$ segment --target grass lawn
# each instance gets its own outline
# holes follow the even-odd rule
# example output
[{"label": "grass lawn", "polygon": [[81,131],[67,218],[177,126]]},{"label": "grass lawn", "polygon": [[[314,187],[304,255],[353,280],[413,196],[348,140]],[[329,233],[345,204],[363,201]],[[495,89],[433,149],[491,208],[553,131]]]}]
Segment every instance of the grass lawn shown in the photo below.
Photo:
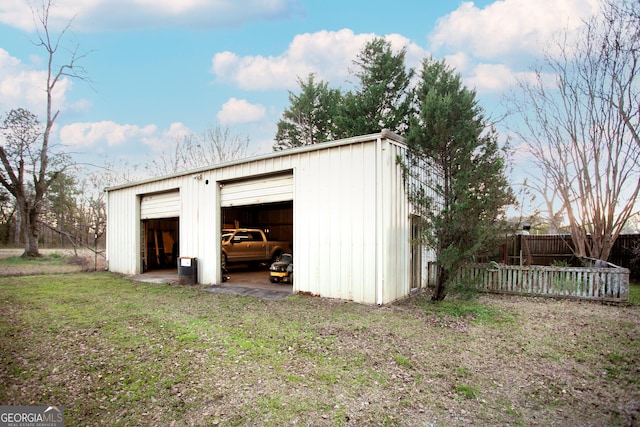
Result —
[{"label": "grass lawn", "polygon": [[65,425],[272,425],[356,426],[565,425],[625,426],[640,422],[640,307],[537,298],[484,296],[468,301],[450,299],[435,305],[420,296],[381,308],[333,300],[296,296],[277,301],[204,292],[202,288],[136,283],[109,273],[81,273],[0,278],[0,405],[59,405],[65,408]]}]

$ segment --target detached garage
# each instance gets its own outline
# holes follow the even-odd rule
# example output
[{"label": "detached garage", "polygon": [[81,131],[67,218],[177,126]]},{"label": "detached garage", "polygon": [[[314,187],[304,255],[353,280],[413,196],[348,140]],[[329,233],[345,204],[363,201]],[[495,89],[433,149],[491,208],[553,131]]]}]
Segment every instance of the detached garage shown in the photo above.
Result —
[{"label": "detached garage", "polygon": [[432,255],[412,244],[412,233],[416,234],[401,168],[397,159],[407,151],[402,138],[388,131],[376,134],[308,146],[212,166],[177,174],[108,188],[107,262],[109,271],[125,274],[137,274],[175,264],[177,257],[197,257],[197,282],[205,284],[221,284],[221,237],[223,229],[252,226],[267,231],[273,239],[291,241],[294,253],[295,277],[293,292],[374,304],[385,304],[407,295],[415,288],[423,287],[427,262],[432,260]]}]

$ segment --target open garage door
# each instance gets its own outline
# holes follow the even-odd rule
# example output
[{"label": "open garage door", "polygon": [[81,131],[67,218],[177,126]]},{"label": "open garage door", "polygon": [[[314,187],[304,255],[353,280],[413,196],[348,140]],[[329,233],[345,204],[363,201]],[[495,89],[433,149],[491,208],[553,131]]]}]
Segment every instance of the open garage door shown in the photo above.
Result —
[{"label": "open garage door", "polygon": [[271,240],[280,240],[293,241],[293,213],[294,183],[292,171],[275,175],[268,175],[245,180],[228,182],[221,185],[221,192],[222,224],[223,228],[258,228],[268,233]]},{"label": "open garage door", "polygon": [[143,272],[162,269],[177,269],[177,258],[179,254],[179,227],[180,205],[180,194],[178,190],[169,192],[144,195],[141,199],[140,214],[142,231],[141,235],[142,267]]},{"label": "open garage door", "polygon": [[142,220],[142,239],[141,243],[142,255],[142,272],[157,270],[172,269],[177,269],[177,261],[179,254],[179,218],[165,218],[161,219]]},{"label": "open garage door", "polygon": [[180,195],[179,191],[173,191],[171,192],[144,195],[141,200],[141,214],[140,216],[142,220],[165,218],[175,218],[180,216]]},{"label": "open garage door", "polygon": [[[294,181],[292,172],[276,174],[238,181],[226,182],[221,184],[221,224],[223,229],[242,228],[259,229],[265,232],[270,240],[289,242],[289,246],[293,246],[293,231]],[[269,264],[246,262],[227,265],[229,276],[228,284],[242,286],[281,290],[285,289],[292,290],[292,284],[279,284],[275,285],[271,283],[268,268]]]},{"label": "open garage door", "polygon": [[292,201],[293,199],[293,173],[272,175],[246,180],[223,183],[221,189],[221,207],[225,208],[238,206],[257,205],[270,203]]}]

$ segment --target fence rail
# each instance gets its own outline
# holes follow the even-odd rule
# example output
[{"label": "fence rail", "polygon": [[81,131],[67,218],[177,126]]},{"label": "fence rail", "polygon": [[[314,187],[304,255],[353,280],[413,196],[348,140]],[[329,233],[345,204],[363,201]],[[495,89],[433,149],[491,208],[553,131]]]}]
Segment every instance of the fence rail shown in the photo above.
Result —
[{"label": "fence rail", "polygon": [[[570,235],[507,235],[500,248],[488,259],[511,265],[551,265],[555,262],[563,261],[572,266],[577,266],[580,261],[574,256],[573,243]],[[640,246],[640,234],[626,234],[618,236],[613,246],[608,260],[617,266],[629,268],[632,277],[640,278],[640,264],[637,259],[637,253]],[[590,235],[586,238],[590,241]]]},{"label": "fence rail", "polygon": [[624,302],[628,301],[629,293],[629,270],[621,267],[609,268],[530,266],[512,266],[494,263],[483,265],[470,265],[463,268],[460,273],[460,278],[466,282],[475,284],[478,290],[486,292],[574,298],[603,301]]}]

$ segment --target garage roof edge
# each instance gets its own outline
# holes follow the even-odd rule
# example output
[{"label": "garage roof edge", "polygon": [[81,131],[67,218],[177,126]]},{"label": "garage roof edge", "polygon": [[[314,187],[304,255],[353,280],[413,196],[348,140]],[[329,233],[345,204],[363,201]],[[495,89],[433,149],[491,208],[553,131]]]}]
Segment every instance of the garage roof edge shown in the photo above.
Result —
[{"label": "garage roof edge", "polygon": [[149,178],[143,180],[127,183],[105,188],[104,191],[108,192],[162,180],[191,175],[222,168],[283,156],[333,148],[340,146],[372,141],[374,141],[379,138],[390,140],[400,145],[405,146],[404,139],[399,135],[387,129],[383,129],[382,131],[377,133],[353,137],[284,150],[278,151],[241,159],[206,166],[172,174]]}]

